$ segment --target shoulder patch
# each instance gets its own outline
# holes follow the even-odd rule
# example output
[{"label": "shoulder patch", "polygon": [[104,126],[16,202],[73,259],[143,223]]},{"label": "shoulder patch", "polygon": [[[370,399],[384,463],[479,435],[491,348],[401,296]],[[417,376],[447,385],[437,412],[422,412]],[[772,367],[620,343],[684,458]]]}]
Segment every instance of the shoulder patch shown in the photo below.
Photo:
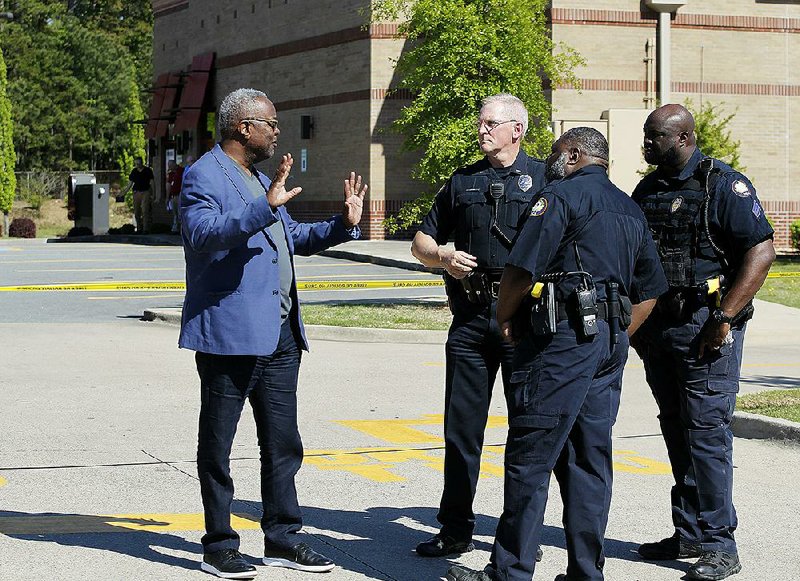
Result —
[{"label": "shoulder patch", "polygon": [[762,210],[758,202],[759,201],[753,200],[753,203],[752,212],[756,218],[760,217],[762,213]]},{"label": "shoulder patch", "polygon": [[737,196],[742,197],[747,197],[751,195],[750,190],[748,186],[743,180],[737,179],[732,184],[732,190]]},{"label": "shoulder patch", "polygon": [[533,185],[533,181],[530,175],[524,174],[519,177],[518,182],[519,187],[523,192],[527,192]]},{"label": "shoulder patch", "polygon": [[548,207],[548,202],[546,198],[542,197],[535,203],[531,209],[530,217],[538,217],[544,214]]}]

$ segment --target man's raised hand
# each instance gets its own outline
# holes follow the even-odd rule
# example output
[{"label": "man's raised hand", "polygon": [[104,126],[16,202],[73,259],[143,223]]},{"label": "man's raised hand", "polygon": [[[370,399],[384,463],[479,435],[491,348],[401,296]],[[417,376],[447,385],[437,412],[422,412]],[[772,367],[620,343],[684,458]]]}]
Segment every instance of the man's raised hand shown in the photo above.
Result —
[{"label": "man's raised hand", "polygon": [[362,184],[362,176],[351,171],[349,178],[344,180],[344,207],[342,213],[343,220],[347,228],[351,228],[359,223],[361,219],[363,210],[363,201],[368,188],[367,184]]},{"label": "man's raised hand", "polygon": [[267,199],[269,204],[273,209],[283,205],[302,192],[302,187],[296,187],[288,191],[286,190],[285,185],[294,161],[290,153],[282,156],[281,161],[275,173],[275,176],[267,193]]}]

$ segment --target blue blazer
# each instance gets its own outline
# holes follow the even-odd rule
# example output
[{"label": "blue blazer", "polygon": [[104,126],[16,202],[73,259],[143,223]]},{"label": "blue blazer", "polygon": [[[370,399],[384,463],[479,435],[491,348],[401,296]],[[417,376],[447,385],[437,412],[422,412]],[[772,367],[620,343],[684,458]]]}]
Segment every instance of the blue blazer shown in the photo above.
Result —
[{"label": "blue blazer", "polygon": [[[347,230],[340,215],[317,223],[299,223],[293,220],[283,206],[272,211],[265,196],[253,198],[233,160],[217,145],[185,171],[180,199],[183,243],[186,265],[186,289],[179,342],[180,347],[207,353],[230,355],[269,355],[275,351],[280,333],[280,285],[277,249],[267,227],[281,218],[292,261],[295,254],[308,256],[345,241],[360,237],[360,229]],[[302,334],[303,348],[308,346],[298,307],[291,311]],[[299,306],[293,267],[292,300]],[[257,176],[267,190],[272,182],[260,172]]]}]

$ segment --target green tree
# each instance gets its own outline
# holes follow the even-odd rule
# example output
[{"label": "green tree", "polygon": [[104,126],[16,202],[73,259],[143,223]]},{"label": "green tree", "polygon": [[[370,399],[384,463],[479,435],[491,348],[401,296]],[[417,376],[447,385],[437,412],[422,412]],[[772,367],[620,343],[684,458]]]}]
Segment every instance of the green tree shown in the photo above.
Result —
[{"label": "green tree", "polygon": [[[578,85],[572,70],[584,61],[575,51],[562,45],[555,45],[550,37],[546,19],[548,0],[375,0],[372,21],[405,19],[398,33],[408,39],[408,48],[397,61],[399,88],[408,89],[415,95],[411,104],[402,111],[394,127],[406,136],[403,148],[423,152],[414,172],[415,177],[432,186],[439,185],[458,167],[479,159],[481,155],[476,142],[474,123],[481,99],[489,95],[506,92],[516,95],[527,105],[531,120],[524,144],[529,153],[543,155],[553,142],[550,130],[551,105],[545,93],[546,83]],[[388,220],[387,225],[391,232],[415,223],[431,205],[433,187],[417,200],[404,208],[397,221]]]},{"label": "green tree", "polygon": [[[2,50],[0,50],[0,209],[6,217],[11,209],[15,195],[16,187],[16,179],[15,174],[16,158],[14,146],[14,137],[11,104],[6,92],[7,86],[6,66]],[[2,232],[7,235],[5,228]]]},{"label": "green tree", "polygon": [[134,160],[137,156],[146,159],[146,143],[144,126],[135,122],[144,118],[144,113],[138,96],[136,91],[137,87],[135,81],[131,78],[129,101],[124,114],[125,116],[124,121],[128,128],[127,138],[123,144],[120,152],[117,158],[117,165],[124,180],[134,168]]},{"label": "green tree", "polygon": [[108,169],[114,167],[124,151],[142,150],[137,141],[140,132],[130,121],[143,119],[142,89],[151,79],[152,10],[148,0],[97,0],[92,2],[80,0],[13,0],[5,5],[15,13],[15,20],[5,26],[0,44],[5,51],[9,73],[9,96],[13,105],[18,168],[23,170]]},{"label": "green tree", "polygon": [[729,125],[736,113],[726,115],[722,109],[724,103],[713,104],[707,101],[698,108],[694,107],[692,101],[688,100],[684,104],[692,114],[695,120],[695,130],[697,145],[704,154],[723,161],[738,171],[744,172],[747,168],[740,163],[740,149],[741,141],[733,139]]}]

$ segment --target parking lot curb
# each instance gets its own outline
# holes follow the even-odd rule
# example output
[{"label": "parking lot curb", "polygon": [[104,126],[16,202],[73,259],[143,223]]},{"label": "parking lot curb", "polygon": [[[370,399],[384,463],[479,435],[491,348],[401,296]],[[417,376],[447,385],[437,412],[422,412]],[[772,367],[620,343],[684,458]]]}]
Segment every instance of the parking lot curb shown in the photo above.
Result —
[{"label": "parking lot curb", "polygon": [[744,412],[735,412],[732,424],[732,429],[734,436],[742,438],[757,439],[766,439],[786,441],[800,444],[800,423],[782,419]]}]

